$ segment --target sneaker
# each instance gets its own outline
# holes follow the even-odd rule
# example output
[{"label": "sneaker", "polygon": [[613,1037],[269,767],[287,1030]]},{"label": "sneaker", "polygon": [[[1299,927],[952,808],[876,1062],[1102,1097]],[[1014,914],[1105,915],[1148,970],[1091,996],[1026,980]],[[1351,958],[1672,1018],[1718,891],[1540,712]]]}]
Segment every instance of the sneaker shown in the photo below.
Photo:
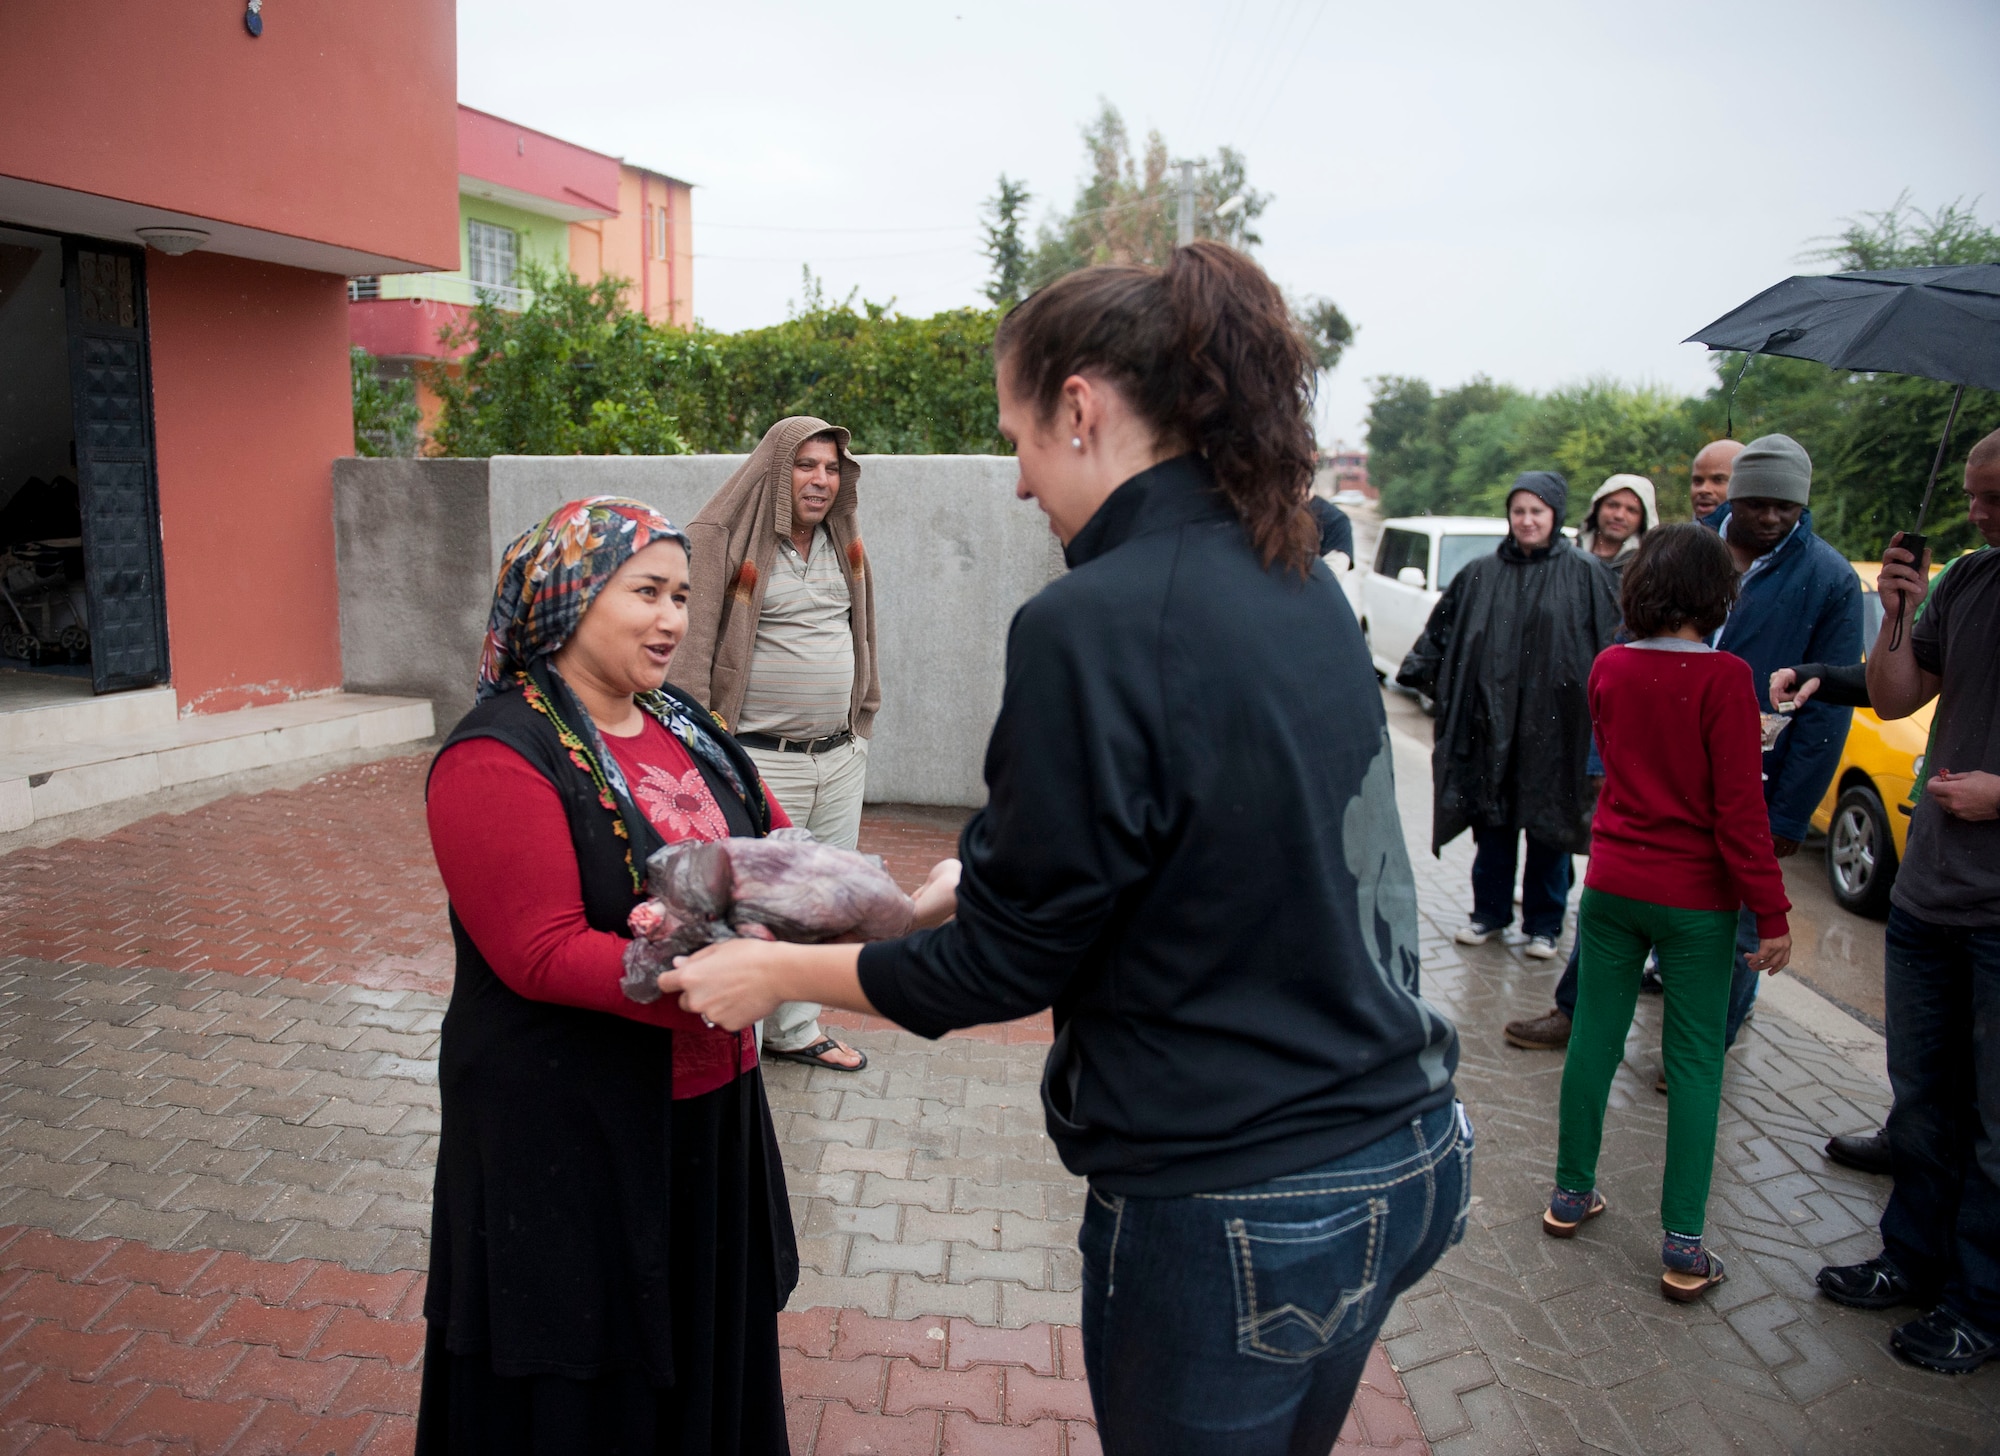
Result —
[{"label": "sneaker", "polygon": [[1882,1309],[1902,1305],[1918,1305],[1924,1302],[1916,1286],[1885,1253],[1859,1265],[1822,1267],[1817,1273],[1816,1282],[1821,1291],[1837,1303],[1859,1309]]},{"label": "sneaker", "polygon": [[2000,1340],[1975,1326],[1947,1306],[1941,1305],[1895,1329],[1889,1338],[1892,1349],[1908,1362],[1936,1372],[1955,1374],[1969,1373],[2000,1353]]},{"label": "sneaker", "polygon": [[1505,1040],[1515,1047],[1532,1050],[1563,1050],[1571,1037],[1572,1019],[1558,1009],[1553,1009],[1541,1018],[1517,1020],[1506,1024],[1503,1030]]},{"label": "sneaker", "polygon": [[1469,922],[1454,934],[1454,941],[1460,945],[1479,946],[1486,944],[1495,932],[1493,928],[1484,926],[1475,920]]},{"label": "sneaker", "polygon": [[1552,937],[1538,935],[1530,938],[1524,951],[1528,957],[1540,960],[1548,960],[1556,958],[1558,953],[1556,942]]}]

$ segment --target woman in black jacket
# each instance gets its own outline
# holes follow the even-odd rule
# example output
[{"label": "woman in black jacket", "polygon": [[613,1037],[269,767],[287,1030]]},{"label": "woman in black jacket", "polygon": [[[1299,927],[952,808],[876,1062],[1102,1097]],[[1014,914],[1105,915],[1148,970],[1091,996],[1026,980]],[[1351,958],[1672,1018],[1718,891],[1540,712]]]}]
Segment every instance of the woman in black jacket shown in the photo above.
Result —
[{"label": "woman in black jacket", "polygon": [[[1419,995],[1416,898],[1394,799],[1386,721],[1356,621],[1322,562],[1309,512],[1311,362],[1272,283],[1242,255],[1207,241],[1177,250],[1165,268],[1097,267],[1066,276],[1011,312],[996,339],[1001,428],[1018,447],[1021,493],[1043,508],[1072,569],[1020,609],[1010,631],[1004,699],[985,760],[989,802],[964,830],[954,923],[868,948],[733,944],[701,953],[661,980],[687,1007],[729,1028],[794,997],[874,1010],[925,1036],[1054,1007],[1057,1032],[1042,1084],[1047,1123],[1067,1166],[1091,1181],[1083,1229],[1085,1357],[1105,1451],[1273,1455],[1330,1450],[1388,1306],[1461,1234],[1469,1192],[1471,1134],[1453,1097],[1456,1033]],[[946,861],[925,894],[945,894],[959,866]]]},{"label": "woman in black jacket", "polygon": [[1522,835],[1528,843],[1521,904],[1529,957],[1552,959],[1562,933],[1574,855],[1587,853],[1595,796],[1589,769],[1591,726],[1586,690],[1592,663],[1616,633],[1620,613],[1612,575],[1560,534],[1567,494],[1566,481],[1553,471],[1520,474],[1508,494],[1509,534],[1493,554],[1466,564],[1436,603],[1422,635],[1401,665],[1396,681],[1436,700],[1433,853],[1470,827],[1478,844],[1472,871],[1473,911],[1454,939],[1477,946],[1512,923],[1515,875]]}]

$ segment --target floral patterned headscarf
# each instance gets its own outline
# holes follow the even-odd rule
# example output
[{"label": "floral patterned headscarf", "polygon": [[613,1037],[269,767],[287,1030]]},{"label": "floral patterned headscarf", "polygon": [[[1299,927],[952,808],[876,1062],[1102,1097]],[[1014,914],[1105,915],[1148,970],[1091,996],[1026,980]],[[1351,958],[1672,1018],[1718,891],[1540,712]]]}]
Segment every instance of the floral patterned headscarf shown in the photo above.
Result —
[{"label": "floral patterned headscarf", "polygon": [[665,516],[640,501],[601,495],[564,504],[509,545],[503,557],[480,666],[477,696],[482,701],[504,690],[520,672],[559,651],[573,633],[587,606],[627,559],[654,542],[664,538],[688,547],[687,536]]},{"label": "floral patterned headscarf", "polygon": [[[484,701],[525,682],[533,704],[576,740],[572,755],[598,786],[607,808],[633,807],[631,791],[586,711],[556,673],[547,672],[561,707],[550,704],[528,679],[570,639],[589,604],[627,559],[657,540],[673,540],[687,550],[688,538],[674,523],[648,505],[632,499],[603,496],[568,502],[510,544],[504,553],[479,671],[477,700]],[[718,739],[719,728],[698,718],[665,692],[646,692],[635,700],[695,755],[709,764],[748,807],[754,795]],[[761,784],[754,791],[761,803]]]}]

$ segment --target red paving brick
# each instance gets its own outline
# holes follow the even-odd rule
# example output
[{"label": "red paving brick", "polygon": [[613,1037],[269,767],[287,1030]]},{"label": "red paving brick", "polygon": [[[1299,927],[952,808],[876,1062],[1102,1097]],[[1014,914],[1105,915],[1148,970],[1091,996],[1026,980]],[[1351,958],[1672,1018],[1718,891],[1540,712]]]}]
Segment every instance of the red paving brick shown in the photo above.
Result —
[{"label": "red paving brick", "polygon": [[[0,1456],[64,1456],[115,1449],[129,1456],[245,1456],[264,1451],[409,1456],[423,1335],[421,1276],[364,1274],[313,1259],[276,1264],[234,1253],[162,1252],[132,1241],[64,1239],[42,1231],[0,1227]],[[0,951],[75,963],[236,972],[448,993],[451,955],[442,895],[429,852],[421,805],[424,757],[365,764],[296,789],[228,799],[185,814],[145,820],[104,838],[0,855]],[[858,1311],[813,1309],[780,1316],[795,1456],[943,1456],[1097,1456],[1076,1328],[987,1329],[962,1319],[881,1320]],[[946,814],[893,810],[870,810],[860,840],[910,889],[957,844]],[[1375,1351],[1339,1451],[1427,1450],[1395,1374]],[[958,1033],[994,1043],[1047,1043],[1052,1031],[1047,1015]],[[834,1012],[828,1022],[857,1030],[886,1027],[879,1019]]]},{"label": "red paving brick", "polygon": [[0,855],[0,919],[7,927],[0,950],[63,962],[285,976],[309,982],[331,980],[386,989],[449,990],[451,957],[443,891],[430,854],[421,806],[427,759],[419,756],[384,760],[332,774],[296,789],[227,798],[183,814],[149,818],[97,839],[72,841]]},{"label": "red paving brick", "polygon": [[77,1241],[8,1227],[0,1230],[0,1273],[24,1272],[0,1300],[0,1452],[169,1451],[185,1455],[297,1452],[408,1456],[424,1327],[418,1314],[402,1311],[418,1275],[366,1276],[315,1260],[276,1266],[230,1254],[165,1254],[125,1240]]},{"label": "red paving brick", "polygon": [[[1099,1456],[1077,1328],[1042,1324],[1011,1331],[978,1326],[962,1319],[897,1321],[872,1317],[858,1311],[818,1309],[780,1314],[780,1331],[794,1456],[887,1456],[904,1451],[930,1456],[1013,1456]],[[1411,1456],[1428,1451],[1397,1379],[1378,1347],[1371,1355],[1355,1407],[1335,1449],[1342,1453],[1398,1452]]]}]

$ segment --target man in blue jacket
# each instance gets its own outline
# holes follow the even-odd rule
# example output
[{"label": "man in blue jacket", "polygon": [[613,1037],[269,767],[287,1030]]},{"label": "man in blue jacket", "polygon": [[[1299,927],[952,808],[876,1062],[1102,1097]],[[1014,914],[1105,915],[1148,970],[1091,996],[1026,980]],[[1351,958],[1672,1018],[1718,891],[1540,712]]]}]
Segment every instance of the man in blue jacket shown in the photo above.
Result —
[{"label": "man in blue jacket", "polygon": [[[1721,531],[1741,573],[1739,601],[1712,644],[1749,662],[1761,712],[1771,712],[1768,683],[1773,672],[1802,660],[1847,665],[1861,660],[1863,610],[1860,584],[1851,563],[1813,532],[1809,504],[1811,462],[1805,449],[1788,436],[1773,433],[1753,441],[1735,459],[1725,504],[1703,523]],[[1764,757],[1765,793],[1775,851],[1781,859],[1796,853],[1839,763],[1853,709],[1808,700]],[[1755,920],[1746,909],[1740,919],[1726,1040],[1732,1044],[1757,995],[1758,978],[1745,959],[1757,948]]]}]

